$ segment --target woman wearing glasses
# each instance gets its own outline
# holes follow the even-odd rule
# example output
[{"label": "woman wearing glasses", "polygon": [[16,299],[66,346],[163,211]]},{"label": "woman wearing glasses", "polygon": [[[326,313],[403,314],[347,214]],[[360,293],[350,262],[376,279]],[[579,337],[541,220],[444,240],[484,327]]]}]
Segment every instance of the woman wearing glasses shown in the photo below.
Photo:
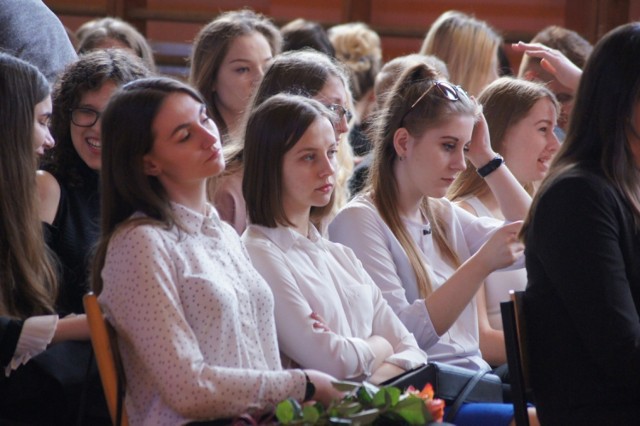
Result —
[{"label": "woman wearing glasses", "polygon": [[[291,93],[310,97],[317,100],[336,114],[335,132],[337,138],[349,131],[348,123],[351,117],[349,106],[351,102],[347,76],[344,69],[326,55],[311,50],[286,52],[276,57],[266,72],[251,103],[250,111],[270,97],[279,93]],[[242,185],[244,141],[241,137],[226,148],[226,169],[220,177],[211,182],[210,193],[222,218],[231,224],[240,235],[247,226],[246,207],[242,192]],[[347,181],[353,166],[352,154],[348,143],[339,143],[338,162],[340,166],[337,173],[335,197],[337,206],[343,206],[348,198]]]},{"label": "woman wearing glasses", "polygon": [[87,280],[88,255],[99,234],[99,202],[98,187],[101,162],[101,114],[114,91],[122,84],[149,75],[147,69],[139,59],[121,50],[113,49],[88,53],[66,69],[54,87],[51,129],[56,145],[45,158],[42,171],[38,176],[38,191],[40,196],[41,218],[48,230],[47,242],[60,259],[62,275],[58,307],[63,312],[83,312],[82,297],[88,289]]},{"label": "woman wearing glasses", "polygon": [[[477,315],[474,296],[489,273],[511,265],[520,257],[523,247],[517,240],[517,234],[530,203],[530,197],[491,148],[486,123],[476,103],[460,89],[436,78],[436,71],[420,63],[407,69],[392,88],[377,123],[374,157],[367,188],[340,212],[329,227],[330,238],[352,248],[389,303],[432,360],[450,363],[476,370],[489,368],[479,352]],[[495,219],[475,217],[443,198],[457,175],[466,168],[465,156],[469,159],[494,193],[506,220],[516,222],[505,225]]]}]

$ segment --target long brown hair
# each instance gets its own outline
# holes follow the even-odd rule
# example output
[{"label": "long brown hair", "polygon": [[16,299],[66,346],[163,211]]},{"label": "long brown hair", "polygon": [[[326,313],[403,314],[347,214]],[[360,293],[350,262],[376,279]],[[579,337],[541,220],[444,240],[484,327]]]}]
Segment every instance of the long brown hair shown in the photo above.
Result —
[{"label": "long brown hair", "polygon": [[190,62],[190,70],[189,83],[200,91],[206,102],[210,115],[214,120],[223,138],[227,139],[228,127],[215,104],[215,96],[212,88],[217,77],[219,70],[232,42],[239,37],[257,32],[263,35],[271,48],[271,52],[274,57],[280,53],[282,45],[282,36],[276,27],[264,16],[249,10],[237,10],[223,13],[201,29],[193,43],[193,50]]},{"label": "long brown hair", "polygon": [[[268,68],[250,103],[249,113],[267,99],[279,93],[287,93],[313,97],[320,92],[331,77],[337,78],[342,82],[349,98],[347,70],[335,60],[322,53],[310,49],[286,52],[276,57]],[[226,176],[242,170],[244,166],[244,134],[242,139],[234,139],[223,148],[226,162],[225,170],[220,177]],[[338,192],[334,191],[331,202],[326,206],[312,208],[312,214],[313,222],[317,224],[324,217],[331,212]],[[211,200],[217,189],[218,176],[210,179],[208,183],[208,193]],[[340,146],[340,150],[349,149],[349,147]],[[245,114],[245,121],[249,115]],[[246,129],[246,123],[242,127]]]},{"label": "long brown hair", "polygon": [[45,77],[33,66],[8,54],[0,53],[0,116],[0,315],[21,319],[36,315],[53,313],[57,289],[57,283],[53,259],[45,245],[42,225],[38,214],[36,180],[37,163],[34,142],[35,105],[46,99],[50,92],[49,85]]},{"label": "long brown hair", "polygon": [[594,170],[616,188],[625,200],[633,215],[636,229],[640,230],[640,173],[627,136],[630,126],[634,126],[633,115],[640,99],[640,23],[635,22],[618,27],[607,34],[597,43],[585,66],[579,85],[567,135],[533,201],[532,206],[519,235],[524,236],[535,213],[538,200],[555,181],[566,174],[581,170]]},{"label": "long brown hair", "polygon": [[[157,177],[145,174],[143,168],[143,157],[153,148],[154,136],[152,127],[156,116],[166,98],[175,93],[185,93],[204,105],[204,101],[196,91],[184,83],[166,77],[156,77],[137,80],[125,85],[113,96],[103,114],[102,137],[101,204],[102,209],[101,234],[92,269],[92,288],[98,294],[102,289],[101,271],[104,265],[108,244],[114,234],[128,225],[151,222],[168,229],[175,225],[180,226],[171,211],[168,195]],[[144,219],[129,219],[134,212],[140,212],[145,215]]]},{"label": "long brown hair", "polygon": [[[560,110],[559,105],[553,93],[545,86],[539,83],[508,77],[502,77],[492,83],[483,90],[478,99],[483,108],[483,112],[487,122],[493,150],[498,153],[504,153],[505,136],[509,128],[515,125],[527,116],[532,107],[541,99],[547,99],[553,103],[557,116]],[[452,200],[457,200],[470,195],[481,196],[490,189],[484,180],[478,175],[474,166],[467,161],[467,167],[456,179],[449,190],[448,197]],[[528,193],[533,195],[533,182],[523,182],[524,186]],[[527,143],[527,141],[519,141],[516,143]]]},{"label": "long brown hair", "polygon": [[276,94],[259,105],[252,111],[246,127],[245,148],[245,169],[242,187],[247,206],[249,217],[252,223],[272,228],[279,225],[292,226],[293,224],[285,214],[282,196],[283,163],[285,154],[295,146],[315,120],[325,118],[331,121],[332,115],[323,105],[312,99],[300,96],[285,94]]},{"label": "long brown hair", "polygon": [[[477,105],[465,95],[460,95],[458,101],[453,102],[438,95],[435,90],[431,90],[415,107],[411,108],[415,101],[426,92],[435,83],[438,73],[427,64],[415,64],[405,70],[387,95],[385,104],[378,114],[373,131],[374,149],[373,160],[368,181],[368,189],[382,218],[389,227],[405,251],[416,277],[421,297],[426,298],[432,291],[431,281],[425,266],[427,262],[404,225],[397,207],[398,184],[394,171],[394,165],[398,158],[394,145],[394,135],[397,129],[403,127],[414,137],[419,137],[428,129],[438,126],[452,115],[463,114],[475,116],[477,112]],[[422,214],[430,221],[434,240],[444,259],[456,268],[460,262],[448,239],[447,226],[439,211],[440,203],[424,196],[421,207]]]}]

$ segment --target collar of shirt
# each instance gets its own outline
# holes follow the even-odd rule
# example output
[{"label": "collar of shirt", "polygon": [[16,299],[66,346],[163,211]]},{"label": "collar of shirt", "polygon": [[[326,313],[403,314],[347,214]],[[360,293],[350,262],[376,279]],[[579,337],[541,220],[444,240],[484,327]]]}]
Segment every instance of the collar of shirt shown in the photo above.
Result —
[{"label": "collar of shirt", "polygon": [[305,244],[310,244],[324,247],[323,240],[321,235],[314,225],[310,224],[309,223],[308,238],[295,231],[290,227],[282,226],[278,226],[274,228],[270,228],[258,225],[250,225],[249,228],[253,228],[261,232],[284,252],[289,251],[296,243]]},{"label": "collar of shirt", "polygon": [[179,221],[180,228],[191,235],[202,233],[206,226],[220,226],[220,219],[218,214],[211,204],[207,203],[205,209],[205,213],[204,215],[193,210],[179,203],[171,202],[171,208],[175,215],[177,221]]}]

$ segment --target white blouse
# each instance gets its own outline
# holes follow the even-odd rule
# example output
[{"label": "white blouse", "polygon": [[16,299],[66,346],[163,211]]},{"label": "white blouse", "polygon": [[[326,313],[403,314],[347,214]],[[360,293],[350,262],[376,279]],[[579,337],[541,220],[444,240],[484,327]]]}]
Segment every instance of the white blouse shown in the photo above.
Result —
[{"label": "white blouse", "polygon": [[[500,306],[501,302],[509,300],[509,290],[523,291],[526,287],[527,281],[527,275],[525,267],[520,269],[505,271],[497,271],[492,273],[486,278],[484,287],[487,313],[490,326],[494,329],[503,330]],[[494,217],[489,209],[476,197],[471,197],[465,200],[476,212],[477,216],[486,217]]]},{"label": "white blouse", "polygon": [[[345,244],[353,250],[377,285],[390,305],[406,326],[415,336],[421,348],[427,351],[429,359],[454,364],[473,369],[489,368],[488,364],[483,360],[479,348],[479,337],[477,311],[475,298],[468,304],[451,327],[441,336],[437,335],[424,302],[420,297],[416,279],[406,254],[396,237],[380,216],[371,199],[364,195],[358,195],[343,208],[329,226],[330,240]],[[477,217],[444,199],[432,200],[434,207],[439,209],[448,230],[448,238],[461,262],[465,261],[482,246],[502,223],[494,219]],[[405,221],[404,224],[425,257],[425,265],[434,289],[440,287],[456,270],[441,257],[430,233],[425,232],[429,224]],[[522,258],[515,267],[522,267]]]},{"label": "white blouse", "polygon": [[238,236],[230,226],[221,222],[213,206],[207,206],[207,215],[202,215],[178,204],[172,204],[173,212],[182,226],[169,229],[153,224],[141,222],[119,231],[111,238],[102,275],[105,287],[99,298],[108,319],[115,327],[127,379],[126,407],[132,425],[178,425],[194,420],[229,417],[277,403],[290,396],[302,399],[305,391],[305,376],[300,370],[283,371],[280,364],[273,313],[273,297],[267,285],[251,264]]},{"label": "white blouse", "polygon": [[[287,227],[268,228],[251,224],[242,237],[254,265],[270,285],[275,297],[275,313],[278,338],[284,365],[318,369],[341,379],[363,380],[370,375],[375,357],[365,340],[373,335],[384,337],[393,346],[395,354],[385,360],[404,369],[410,369],[426,362],[426,354],[419,348],[415,339],[393,312],[358,260],[350,249],[322,238],[314,226],[310,225],[308,238]],[[331,332],[313,328],[312,312],[318,313],[325,321]]]}]

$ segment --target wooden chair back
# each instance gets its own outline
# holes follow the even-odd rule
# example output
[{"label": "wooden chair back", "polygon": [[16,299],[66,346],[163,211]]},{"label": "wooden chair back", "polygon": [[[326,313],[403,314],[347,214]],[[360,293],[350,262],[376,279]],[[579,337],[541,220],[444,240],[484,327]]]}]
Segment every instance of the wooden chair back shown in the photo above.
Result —
[{"label": "wooden chair back", "polygon": [[91,292],[84,296],[83,302],[89,325],[92,344],[109,412],[114,425],[119,426],[128,426],[128,420],[124,404],[124,375],[119,360],[119,355],[115,341],[115,331],[105,319],[98,303],[96,295]]},{"label": "wooden chair back", "polygon": [[529,426],[529,420],[527,402],[527,398],[531,395],[531,391],[529,377],[529,364],[526,329],[526,323],[523,306],[523,291],[512,291],[510,293],[510,300],[506,302],[501,302],[501,311],[509,373],[516,425],[519,426]]}]

